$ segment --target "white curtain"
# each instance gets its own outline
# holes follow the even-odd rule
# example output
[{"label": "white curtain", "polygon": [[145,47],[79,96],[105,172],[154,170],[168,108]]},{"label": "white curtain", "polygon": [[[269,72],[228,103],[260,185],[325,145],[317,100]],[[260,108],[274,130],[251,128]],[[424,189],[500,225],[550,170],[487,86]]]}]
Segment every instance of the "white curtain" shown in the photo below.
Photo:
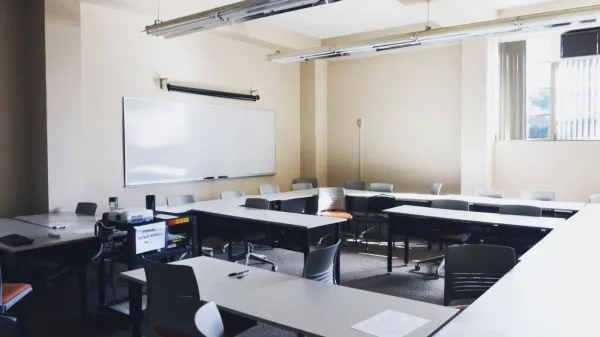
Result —
[{"label": "white curtain", "polygon": [[566,59],[558,62],[555,75],[555,96],[556,138],[560,140],[587,140],[600,139],[600,129],[598,121],[600,106],[600,58],[596,57],[586,58]]},{"label": "white curtain", "polygon": [[516,41],[512,42],[500,43],[499,47],[500,65],[500,128],[498,136],[499,140],[505,140],[526,139],[526,52],[526,41]]}]

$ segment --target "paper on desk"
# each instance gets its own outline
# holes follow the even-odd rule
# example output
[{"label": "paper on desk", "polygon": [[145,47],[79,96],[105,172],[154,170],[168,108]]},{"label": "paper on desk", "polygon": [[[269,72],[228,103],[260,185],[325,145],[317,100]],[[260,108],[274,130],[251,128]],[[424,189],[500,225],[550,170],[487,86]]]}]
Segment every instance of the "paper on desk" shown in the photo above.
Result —
[{"label": "paper on desk", "polygon": [[379,337],[400,337],[405,336],[416,330],[429,322],[429,320],[395,311],[391,310],[387,310],[355,325],[350,328],[357,330]]}]

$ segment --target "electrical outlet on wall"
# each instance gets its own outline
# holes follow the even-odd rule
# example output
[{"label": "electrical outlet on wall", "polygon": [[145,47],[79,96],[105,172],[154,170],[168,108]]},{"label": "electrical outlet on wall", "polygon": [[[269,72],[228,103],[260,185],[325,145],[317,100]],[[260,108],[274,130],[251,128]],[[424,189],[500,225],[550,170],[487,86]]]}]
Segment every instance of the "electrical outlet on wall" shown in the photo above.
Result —
[{"label": "electrical outlet on wall", "polygon": [[360,119],[357,119],[357,126],[361,127],[362,125],[362,118],[358,118]]}]

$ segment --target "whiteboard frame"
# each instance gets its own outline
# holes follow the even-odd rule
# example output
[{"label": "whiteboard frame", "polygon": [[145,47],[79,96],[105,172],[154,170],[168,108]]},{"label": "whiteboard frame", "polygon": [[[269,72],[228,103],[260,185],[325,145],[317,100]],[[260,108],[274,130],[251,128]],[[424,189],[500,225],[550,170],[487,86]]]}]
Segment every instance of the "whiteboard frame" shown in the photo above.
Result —
[{"label": "whiteboard frame", "polygon": [[[273,136],[275,141],[274,144],[274,172],[263,173],[259,174],[238,176],[229,176],[226,178],[222,178],[214,177],[214,179],[201,179],[179,180],[166,182],[146,183],[129,183],[127,177],[127,158],[126,135],[126,124],[125,101],[129,99],[148,101],[150,102],[154,101],[171,102],[175,103],[194,104],[193,103],[169,100],[159,100],[143,98],[128,97],[124,96],[122,99],[122,137],[123,159],[123,178],[125,188],[139,187],[159,185],[185,184],[206,181],[213,181],[230,179],[251,178],[271,176],[275,176],[277,173],[277,118],[274,110],[264,109],[252,109],[257,110],[268,111],[273,112],[274,118],[274,132]],[[198,103],[207,106],[211,106],[221,108],[227,108],[227,106],[223,106],[211,104],[206,104]]]}]

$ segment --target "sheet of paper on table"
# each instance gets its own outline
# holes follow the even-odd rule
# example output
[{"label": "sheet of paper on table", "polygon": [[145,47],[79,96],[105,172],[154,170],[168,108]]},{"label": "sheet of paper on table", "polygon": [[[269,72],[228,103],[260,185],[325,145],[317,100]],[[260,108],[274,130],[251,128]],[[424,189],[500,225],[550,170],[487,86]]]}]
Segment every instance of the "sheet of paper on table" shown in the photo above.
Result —
[{"label": "sheet of paper on table", "polygon": [[429,320],[414,316],[391,310],[387,310],[383,312],[354,325],[351,328],[379,337],[400,337],[405,336],[418,329],[429,322]]}]

